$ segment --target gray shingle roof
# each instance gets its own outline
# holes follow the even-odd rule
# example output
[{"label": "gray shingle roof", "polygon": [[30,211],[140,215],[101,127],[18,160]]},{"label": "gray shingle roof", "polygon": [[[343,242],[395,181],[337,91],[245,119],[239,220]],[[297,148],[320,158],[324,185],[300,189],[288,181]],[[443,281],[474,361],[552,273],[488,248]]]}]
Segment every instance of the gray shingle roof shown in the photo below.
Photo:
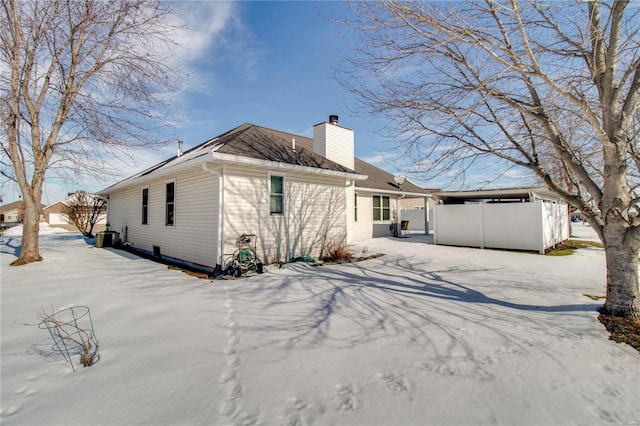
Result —
[{"label": "gray shingle roof", "polygon": [[398,186],[394,180],[394,175],[357,158],[355,160],[355,169],[358,174],[368,175],[368,179],[361,181],[356,181],[356,188],[363,188],[407,192],[416,193],[427,193],[426,190],[414,184],[410,180],[406,180],[402,185]]},{"label": "gray shingle roof", "polygon": [[[196,159],[205,159],[213,149],[218,153],[250,158],[347,173],[354,173],[368,176],[368,180],[356,181],[356,187],[362,188],[419,193],[428,193],[423,189],[417,186],[408,180],[399,188],[395,183],[392,174],[356,158],[353,170],[341,165],[313,152],[313,140],[306,137],[255,125],[249,123],[245,123],[217,137],[205,142],[186,151],[180,156],[170,158],[142,172],[128,178],[121,182],[133,181],[140,177],[153,174],[160,171],[168,170],[179,165],[184,165]],[[295,137],[295,149],[292,148],[292,141]]]},{"label": "gray shingle roof", "polygon": [[[367,175],[369,179],[362,181],[356,181],[356,187],[362,188],[408,192],[419,193],[426,193],[426,190],[414,184],[408,180],[403,183],[399,189],[394,180],[394,175],[355,157],[354,170],[357,174]],[[253,126],[260,133],[266,135],[273,141],[278,141],[286,147],[292,147],[292,139],[295,138],[296,150],[302,149],[326,161],[330,161],[313,153],[313,140],[309,138],[289,133],[248,124],[245,124],[229,132],[234,132],[244,126]],[[244,155],[239,152],[227,152],[236,155]],[[218,152],[226,152],[221,148]],[[343,168],[344,171],[349,169]]]},{"label": "gray shingle roof", "polygon": [[244,124],[217,138],[214,143],[222,145],[215,152],[257,159],[284,163],[349,173],[354,171],[313,152],[302,144],[297,143],[299,137],[296,137],[296,148],[292,148],[292,138],[287,138],[285,133],[250,124]]}]

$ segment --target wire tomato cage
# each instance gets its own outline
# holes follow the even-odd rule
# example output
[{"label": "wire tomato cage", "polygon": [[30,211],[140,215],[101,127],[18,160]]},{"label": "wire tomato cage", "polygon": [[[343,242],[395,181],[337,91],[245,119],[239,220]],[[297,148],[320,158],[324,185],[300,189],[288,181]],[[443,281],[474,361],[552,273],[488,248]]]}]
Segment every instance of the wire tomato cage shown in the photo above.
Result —
[{"label": "wire tomato cage", "polygon": [[86,367],[95,364],[99,359],[98,349],[99,345],[95,334],[92,320],[89,308],[86,306],[74,306],[57,311],[51,315],[46,315],[38,325],[39,329],[47,329],[54,343],[52,347],[52,350],[61,354],[75,372],[73,357],[80,355],[80,364]]}]

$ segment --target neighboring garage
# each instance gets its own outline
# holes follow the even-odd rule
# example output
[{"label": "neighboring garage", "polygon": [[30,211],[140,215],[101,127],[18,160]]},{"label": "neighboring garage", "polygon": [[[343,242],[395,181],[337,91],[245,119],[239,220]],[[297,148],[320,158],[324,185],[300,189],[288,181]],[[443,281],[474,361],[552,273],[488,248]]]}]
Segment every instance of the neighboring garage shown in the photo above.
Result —
[{"label": "neighboring garage", "polygon": [[545,187],[524,187],[492,190],[441,192],[436,193],[438,202],[435,207],[434,222],[434,244],[488,248],[534,251],[541,253],[569,238],[569,216],[567,204]]}]

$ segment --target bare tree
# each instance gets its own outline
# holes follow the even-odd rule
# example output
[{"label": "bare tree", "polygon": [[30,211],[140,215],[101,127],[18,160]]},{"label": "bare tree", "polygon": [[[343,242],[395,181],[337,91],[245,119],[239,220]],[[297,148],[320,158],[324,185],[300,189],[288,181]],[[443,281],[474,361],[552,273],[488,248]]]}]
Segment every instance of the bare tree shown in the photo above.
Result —
[{"label": "bare tree", "polygon": [[459,176],[486,159],[528,171],[582,212],[604,244],[607,263],[607,297],[602,313],[640,320],[640,302],[638,291],[638,254],[640,247],[639,188],[639,165],[640,29],[639,8],[621,0],[603,1],[598,0],[567,2],[493,0],[444,3],[383,0],[353,3],[356,18],[348,22],[358,33],[354,54],[337,76],[358,98],[368,113],[387,115],[405,156],[430,177],[455,170]]},{"label": "bare tree", "polygon": [[107,199],[98,195],[90,194],[84,191],[78,191],[66,199],[63,203],[62,212],[67,218],[70,223],[76,226],[76,228],[86,236],[92,238],[94,225],[106,216]]},{"label": "bare tree", "polygon": [[162,135],[160,123],[168,110],[172,81],[177,71],[171,58],[173,28],[169,24],[167,4],[152,0],[80,0],[60,1],[38,0],[0,0],[0,145],[4,154],[0,160],[3,174],[10,175],[20,189],[25,206],[24,225],[20,256],[13,264],[19,265],[42,259],[39,252],[39,209],[46,172],[53,171],[66,175],[103,176],[114,169],[115,161],[132,148],[159,142],[149,139],[149,134]]}]

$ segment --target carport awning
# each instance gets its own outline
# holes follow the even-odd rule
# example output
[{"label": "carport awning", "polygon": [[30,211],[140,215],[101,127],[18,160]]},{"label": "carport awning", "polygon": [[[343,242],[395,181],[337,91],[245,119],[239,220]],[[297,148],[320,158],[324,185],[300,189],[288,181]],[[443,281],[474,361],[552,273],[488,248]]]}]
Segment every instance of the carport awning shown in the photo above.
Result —
[{"label": "carport awning", "polygon": [[483,200],[489,200],[496,201],[503,200],[507,201],[520,200],[532,201],[535,199],[558,201],[562,200],[559,196],[544,186],[537,186],[535,187],[505,188],[499,189],[456,191],[441,191],[436,193],[437,197],[444,202],[451,201],[455,202],[474,201],[479,202]]}]

